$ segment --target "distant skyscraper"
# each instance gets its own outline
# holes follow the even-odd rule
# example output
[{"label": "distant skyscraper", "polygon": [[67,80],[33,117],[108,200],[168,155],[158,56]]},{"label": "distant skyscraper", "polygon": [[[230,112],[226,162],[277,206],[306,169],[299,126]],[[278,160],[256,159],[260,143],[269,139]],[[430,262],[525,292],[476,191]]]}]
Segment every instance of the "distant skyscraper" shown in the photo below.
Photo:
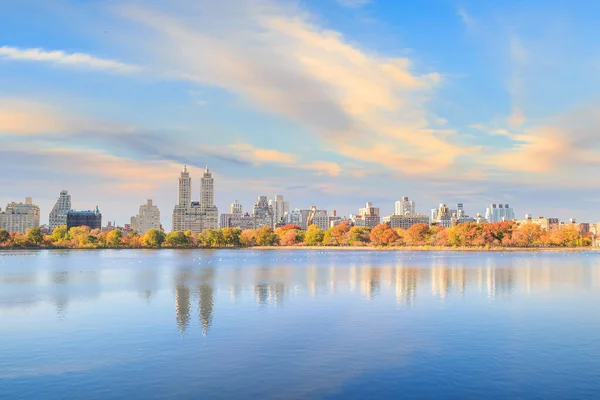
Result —
[{"label": "distant skyscraper", "polygon": [[243,209],[242,204],[239,203],[238,200],[235,200],[230,206],[230,213],[233,214],[241,214],[243,213]]},{"label": "distant skyscraper", "polygon": [[490,204],[486,210],[486,218],[488,222],[497,222],[513,220],[515,219],[514,210],[507,204]]},{"label": "distant skyscraper", "polygon": [[26,231],[35,227],[39,227],[40,223],[40,210],[38,206],[33,204],[31,197],[27,197],[25,203],[18,203],[12,202],[7,205],[5,212],[0,212],[0,228],[10,232],[26,233]]},{"label": "distant skyscraper", "polygon": [[414,201],[410,201],[408,197],[403,197],[401,201],[396,201],[395,206],[395,215],[414,215],[416,214],[415,203]]},{"label": "distant skyscraper", "polygon": [[172,231],[190,231],[195,234],[199,233],[208,228],[217,229],[219,224],[218,215],[218,210],[214,203],[214,180],[208,166],[205,170],[201,179],[200,202],[191,202],[191,179],[186,167],[184,166],[179,179],[179,200],[173,211],[172,226]]},{"label": "distant skyscraper", "polygon": [[67,215],[71,208],[71,197],[66,190],[62,190],[52,210],[49,215],[49,227],[50,233],[56,228],[60,226],[66,226],[67,222]]},{"label": "distant skyscraper", "polygon": [[283,195],[276,195],[274,199],[269,200],[269,204],[273,210],[273,215],[274,225],[281,223],[283,217],[285,213],[289,212],[289,201],[284,201]]},{"label": "distant skyscraper", "polygon": [[148,199],[146,204],[140,206],[138,215],[131,218],[131,229],[135,231],[140,235],[144,234],[148,231],[152,229],[161,229],[160,218],[160,212],[157,206],[153,205],[152,199]]},{"label": "distant skyscraper", "polygon": [[70,210],[67,215],[67,231],[74,227],[81,226],[86,226],[92,229],[102,229],[102,216],[97,206],[96,209],[92,211],[78,211]]},{"label": "distant skyscraper", "polygon": [[259,196],[258,199],[253,208],[254,230],[264,226],[274,227],[274,215],[273,208],[269,204],[266,196]]},{"label": "distant skyscraper", "polygon": [[381,221],[379,207],[373,207],[373,204],[371,202],[367,202],[365,207],[359,209],[359,214],[355,218],[355,224],[358,226],[363,226],[374,227],[380,224]]}]

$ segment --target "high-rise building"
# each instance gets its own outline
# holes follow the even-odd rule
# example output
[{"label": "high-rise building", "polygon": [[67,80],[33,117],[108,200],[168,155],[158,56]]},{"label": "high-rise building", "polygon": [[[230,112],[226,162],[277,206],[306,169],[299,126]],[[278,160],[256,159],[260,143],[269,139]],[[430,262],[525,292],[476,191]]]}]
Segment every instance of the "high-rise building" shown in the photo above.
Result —
[{"label": "high-rise building", "polygon": [[431,223],[436,225],[440,225],[446,228],[450,228],[453,224],[453,219],[456,215],[456,211],[448,208],[445,204],[441,203],[437,209],[432,209],[432,216]]},{"label": "high-rise building", "polygon": [[289,201],[284,201],[283,195],[276,195],[274,199],[269,200],[269,204],[273,210],[273,214],[274,226],[280,223],[285,213],[289,212]]},{"label": "high-rise building", "polygon": [[259,196],[258,199],[253,208],[254,230],[264,226],[274,227],[274,215],[273,208],[270,206],[266,196]]},{"label": "high-rise building", "polygon": [[395,202],[395,210],[394,214],[397,215],[414,215],[416,214],[415,203],[414,201],[410,201],[408,197],[403,197],[402,200],[398,201]]},{"label": "high-rise building", "polygon": [[70,210],[67,215],[67,221],[66,225],[68,230],[74,227],[79,226],[86,226],[92,229],[102,229],[102,216],[97,206],[94,211],[78,211]]},{"label": "high-rise building", "polygon": [[367,202],[365,207],[359,209],[359,214],[354,218],[356,226],[363,226],[374,227],[380,224],[381,221],[379,207],[373,207],[373,204],[371,202]]},{"label": "high-rise building", "polygon": [[243,209],[242,204],[239,203],[238,200],[235,200],[230,206],[230,213],[233,214],[241,214],[243,213]]},{"label": "high-rise building", "polygon": [[40,226],[40,210],[38,206],[33,204],[31,197],[27,197],[24,203],[20,203],[12,202],[8,204],[4,212],[0,212],[0,229],[3,229],[9,232],[25,233],[30,229]]},{"label": "high-rise building", "polygon": [[488,222],[497,222],[514,220],[515,218],[514,210],[507,204],[490,204],[486,210],[486,218]]},{"label": "high-rise building", "polygon": [[140,235],[144,234],[148,231],[152,229],[161,229],[160,218],[160,212],[157,206],[153,205],[153,201],[151,199],[147,199],[147,203],[140,206],[138,215],[131,217],[131,229],[135,231]]},{"label": "high-rise building", "polygon": [[282,219],[281,224],[286,225],[291,224],[296,225],[302,228],[303,224],[302,219],[302,215],[299,210],[293,210],[295,211],[290,211],[285,213]]},{"label": "high-rise building", "polygon": [[185,165],[179,178],[179,196],[178,203],[173,210],[172,221],[172,231],[190,231],[196,234],[202,232],[205,228],[218,229],[219,224],[218,215],[218,210],[214,203],[214,180],[208,166],[206,168],[201,179],[200,198],[200,202],[195,202],[191,201],[191,178]]},{"label": "high-rise building", "polygon": [[60,226],[66,226],[68,212],[71,210],[71,197],[66,190],[62,190],[52,210],[49,215],[49,229],[51,233],[54,229]]}]

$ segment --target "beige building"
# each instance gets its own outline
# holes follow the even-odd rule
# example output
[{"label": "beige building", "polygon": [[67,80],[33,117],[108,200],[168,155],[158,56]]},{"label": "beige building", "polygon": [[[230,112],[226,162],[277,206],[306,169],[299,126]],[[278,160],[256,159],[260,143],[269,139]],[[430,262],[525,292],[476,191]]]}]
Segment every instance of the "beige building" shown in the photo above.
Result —
[{"label": "beige building", "polygon": [[40,210],[38,206],[33,204],[31,197],[27,197],[25,203],[18,203],[12,202],[8,204],[5,211],[0,213],[0,229],[3,229],[9,232],[16,232],[24,234],[30,229],[40,226]]},{"label": "beige building", "polygon": [[405,230],[416,224],[429,224],[429,217],[424,215],[414,214],[416,215],[391,215],[384,217],[383,222],[387,224],[392,228],[400,228]]},{"label": "beige building", "polygon": [[359,209],[359,214],[354,218],[354,222],[356,226],[363,226],[374,227],[380,224],[381,220],[380,215],[380,209],[377,207],[373,207],[372,202],[367,202],[365,207]]},{"label": "beige building", "polygon": [[200,202],[195,202],[191,201],[191,178],[185,165],[179,178],[179,194],[178,203],[173,210],[172,221],[172,231],[190,231],[196,234],[201,232],[206,229],[218,229],[219,225],[218,214],[218,210],[214,203],[214,180],[208,166],[206,168],[201,179]]},{"label": "beige building", "polygon": [[561,226],[558,218],[553,218],[539,217],[533,218],[527,215],[526,218],[522,220],[518,221],[517,220],[518,224],[533,223],[539,225],[542,229],[546,230],[557,229]]},{"label": "beige building", "polygon": [[148,199],[146,204],[140,206],[138,215],[131,218],[131,229],[141,235],[152,229],[161,229],[160,218],[160,212],[157,206],[153,205],[153,201],[150,199]]}]

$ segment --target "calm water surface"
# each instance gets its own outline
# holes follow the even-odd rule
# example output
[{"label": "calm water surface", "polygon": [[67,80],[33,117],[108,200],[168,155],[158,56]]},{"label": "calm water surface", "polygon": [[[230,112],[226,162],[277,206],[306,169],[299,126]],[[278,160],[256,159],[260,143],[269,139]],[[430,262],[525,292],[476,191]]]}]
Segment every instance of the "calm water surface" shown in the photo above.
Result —
[{"label": "calm water surface", "polygon": [[132,399],[136,398],[211,399],[255,399],[502,398],[598,398],[600,391],[600,253],[433,253],[345,251],[121,251],[78,251],[0,252],[0,399]]}]

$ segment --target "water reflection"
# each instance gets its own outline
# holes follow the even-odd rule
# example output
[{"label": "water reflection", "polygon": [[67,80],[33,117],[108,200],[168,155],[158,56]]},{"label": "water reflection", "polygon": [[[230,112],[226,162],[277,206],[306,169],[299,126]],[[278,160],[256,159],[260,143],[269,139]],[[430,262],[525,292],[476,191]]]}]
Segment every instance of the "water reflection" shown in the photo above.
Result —
[{"label": "water reflection", "polygon": [[[0,313],[30,308],[48,303],[53,304],[58,318],[68,318],[67,310],[71,304],[85,300],[97,301],[103,295],[133,292],[150,306],[150,298],[174,304],[176,327],[182,336],[190,330],[191,314],[197,312],[201,333],[207,336],[219,317],[219,307],[227,303],[247,307],[285,307],[294,298],[317,298],[324,295],[341,301],[349,298],[367,302],[379,302],[390,309],[409,308],[422,301],[483,298],[489,301],[499,301],[515,295],[530,295],[535,292],[568,289],[588,289],[600,287],[600,256],[594,253],[564,254],[522,254],[438,255],[425,253],[408,256],[391,253],[356,254],[344,253],[318,254],[307,252],[300,257],[277,253],[249,253],[233,252],[215,252],[198,258],[197,253],[162,253],[159,261],[154,254],[105,253],[97,252],[51,255],[46,258],[27,255],[27,263],[14,256],[0,266]],[[161,297],[156,293],[169,293],[169,298]]]}]

